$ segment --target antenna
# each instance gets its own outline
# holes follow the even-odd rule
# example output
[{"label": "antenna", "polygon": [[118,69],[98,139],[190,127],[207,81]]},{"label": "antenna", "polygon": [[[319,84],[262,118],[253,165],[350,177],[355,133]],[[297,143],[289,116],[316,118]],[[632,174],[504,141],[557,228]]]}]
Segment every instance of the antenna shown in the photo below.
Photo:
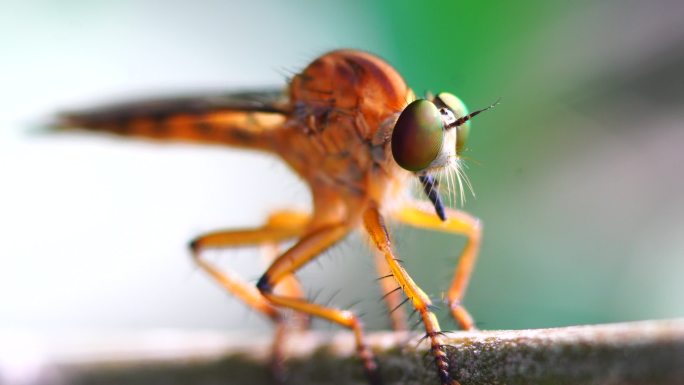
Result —
[{"label": "antenna", "polygon": [[501,98],[498,98],[496,102],[485,108],[478,110],[475,111],[463,117],[459,118],[455,121],[447,126],[447,128],[450,128],[459,126],[465,123],[471,119],[473,117],[481,113],[494,107],[500,103]]}]

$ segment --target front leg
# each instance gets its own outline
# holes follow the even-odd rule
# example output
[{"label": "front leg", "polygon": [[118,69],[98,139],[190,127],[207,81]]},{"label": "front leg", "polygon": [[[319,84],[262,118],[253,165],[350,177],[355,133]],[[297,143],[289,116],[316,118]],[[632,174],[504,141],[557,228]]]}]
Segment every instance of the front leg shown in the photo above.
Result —
[{"label": "front leg", "polygon": [[395,257],[391,248],[391,242],[383,218],[376,207],[370,207],[364,214],[364,225],[373,242],[384,256],[392,274],[407,296],[412,302],[415,309],[419,312],[426,330],[426,337],[430,340],[432,353],[442,385],[452,385],[459,383],[452,379],[449,373],[449,364],[447,354],[443,349],[444,345],[439,324],[435,315],[430,311],[431,301],[428,297],[411,278]]},{"label": "front leg", "polygon": [[457,234],[467,235],[468,240],[461,254],[460,259],[455,271],[453,280],[447,294],[449,305],[452,315],[465,331],[475,329],[474,319],[461,304],[476,262],[481,242],[482,232],[481,222],[476,218],[462,211],[451,209],[446,209],[446,221],[442,220],[436,216],[430,206],[419,203],[412,203],[399,208],[394,214],[394,218],[402,222],[416,227]]}]

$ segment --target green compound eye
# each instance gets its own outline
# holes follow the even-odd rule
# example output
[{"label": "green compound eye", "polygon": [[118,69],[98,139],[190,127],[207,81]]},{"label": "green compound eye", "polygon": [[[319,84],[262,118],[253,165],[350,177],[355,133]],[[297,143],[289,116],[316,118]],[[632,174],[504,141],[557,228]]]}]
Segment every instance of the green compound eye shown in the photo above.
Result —
[{"label": "green compound eye", "polygon": [[[452,111],[457,119],[468,115],[468,110],[462,101],[454,95],[449,93],[441,93],[436,96],[442,103]],[[457,129],[456,154],[460,155],[466,144],[470,129],[470,123],[467,122],[458,126]]]},{"label": "green compound eye", "polygon": [[392,153],[395,160],[402,168],[413,172],[420,171],[428,167],[439,154],[441,150],[444,137],[444,127],[441,115],[435,104],[427,100],[420,99],[412,102],[401,113],[393,130],[391,142]]}]

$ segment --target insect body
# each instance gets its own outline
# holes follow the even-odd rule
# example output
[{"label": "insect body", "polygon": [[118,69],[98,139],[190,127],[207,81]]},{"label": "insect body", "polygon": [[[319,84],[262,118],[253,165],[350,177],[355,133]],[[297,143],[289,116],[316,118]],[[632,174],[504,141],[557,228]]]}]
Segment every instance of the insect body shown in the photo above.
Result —
[{"label": "insect body", "polygon": [[[62,115],[61,125],[164,140],[175,140],[241,147],[273,153],[283,159],[311,188],[314,208],[310,214],[288,211],[274,213],[262,227],[208,233],[195,238],[190,245],[194,261],[216,281],[247,304],[271,319],[281,331],[283,322],[281,309],[286,308],[334,322],[353,330],[359,355],[371,384],[381,383],[373,353],[366,345],[361,320],[351,312],[323,306],[302,298],[294,273],[357,228],[364,228],[378,251],[380,269],[394,278],[422,319],[441,384],[455,383],[450,374],[437,319],[430,309],[431,300],[414,282],[395,256],[385,222],[385,217],[418,227],[465,235],[468,239],[447,295],[450,312],[464,329],[473,329],[473,319],[461,304],[477,255],[481,237],[481,226],[477,219],[463,212],[443,207],[434,174],[447,170],[457,170],[468,133],[468,120],[482,110],[468,114],[458,97],[445,93],[426,99],[417,99],[398,73],[384,61],[368,53],[351,50],[338,50],[319,57],[293,78],[284,96],[276,92],[244,93],[143,101]],[[295,239],[294,246],[277,256],[255,286],[248,284],[232,273],[220,270],[202,258],[202,250],[243,245],[276,244]],[[421,182],[431,203],[414,202],[406,198],[406,187],[415,176]],[[389,302],[397,302],[391,286],[384,284]],[[394,327],[402,327],[402,321],[393,315]]]}]

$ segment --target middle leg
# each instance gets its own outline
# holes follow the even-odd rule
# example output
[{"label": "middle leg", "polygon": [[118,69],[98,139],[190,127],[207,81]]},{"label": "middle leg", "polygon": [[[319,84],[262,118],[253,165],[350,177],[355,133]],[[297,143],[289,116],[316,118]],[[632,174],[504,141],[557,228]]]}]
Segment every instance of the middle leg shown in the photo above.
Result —
[{"label": "middle leg", "polygon": [[350,329],[354,332],[358,354],[362,360],[366,374],[372,384],[377,385],[381,383],[377,369],[377,365],[370,349],[365,342],[362,324],[359,318],[350,311],[326,307],[310,302],[304,299],[279,295],[274,292],[275,287],[287,276],[292,274],[349,233],[351,227],[345,223],[339,223],[320,227],[303,236],[295,245],[275,260],[257,283],[257,287],[264,297],[271,303],[277,306],[291,309],[328,320]]},{"label": "middle leg", "polygon": [[[308,214],[290,211],[281,211],[271,215],[264,226],[254,229],[242,229],[218,231],[202,235],[194,239],[190,244],[194,262],[227,291],[255,310],[269,318],[275,325],[272,354],[272,373],[276,383],[284,383],[283,349],[288,327],[285,320],[277,309],[269,303],[253,285],[243,280],[236,274],[228,270],[220,269],[202,257],[203,250],[259,244],[263,245],[266,253],[273,257],[277,251],[277,246],[280,242],[302,235],[309,223],[310,219]],[[293,296],[301,296],[298,282],[293,275],[285,276],[281,291],[286,294]]]}]

